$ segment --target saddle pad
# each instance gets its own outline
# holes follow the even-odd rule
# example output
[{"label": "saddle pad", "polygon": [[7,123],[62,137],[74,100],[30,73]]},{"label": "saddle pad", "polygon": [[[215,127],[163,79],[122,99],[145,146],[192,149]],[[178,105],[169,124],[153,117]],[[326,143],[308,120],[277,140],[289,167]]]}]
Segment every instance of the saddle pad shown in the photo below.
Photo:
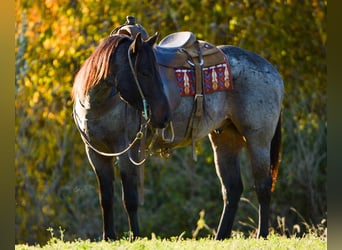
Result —
[{"label": "saddle pad", "polygon": [[[203,68],[203,86],[204,94],[212,93],[216,91],[233,90],[233,85],[230,66],[228,61],[225,59],[225,63]],[[174,70],[179,91],[181,96],[194,96],[196,92],[195,73],[194,69],[182,68],[175,68]]]}]

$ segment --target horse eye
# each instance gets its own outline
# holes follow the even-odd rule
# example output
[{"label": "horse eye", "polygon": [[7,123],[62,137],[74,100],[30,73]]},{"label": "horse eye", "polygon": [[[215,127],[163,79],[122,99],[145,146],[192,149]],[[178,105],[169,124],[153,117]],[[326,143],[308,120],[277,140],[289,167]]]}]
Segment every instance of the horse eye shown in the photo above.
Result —
[{"label": "horse eye", "polygon": [[144,70],[145,71],[141,71],[141,74],[143,77],[147,77],[151,76],[151,75],[150,71]]}]

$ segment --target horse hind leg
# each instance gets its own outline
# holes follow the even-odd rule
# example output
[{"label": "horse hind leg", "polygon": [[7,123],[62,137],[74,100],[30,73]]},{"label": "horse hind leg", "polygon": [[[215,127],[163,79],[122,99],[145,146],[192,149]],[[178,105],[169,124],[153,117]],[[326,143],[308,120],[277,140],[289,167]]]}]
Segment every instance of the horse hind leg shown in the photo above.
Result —
[{"label": "horse hind leg", "polygon": [[266,238],[268,234],[268,223],[270,211],[271,192],[272,184],[272,179],[269,168],[270,166],[270,154],[268,146],[263,147],[255,145],[249,145],[248,148],[250,155],[253,175],[255,180],[255,189],[257,196],[259,204],[259,211],[258,232],[257,237],[259,238],[261,237]]},{"label": "horse hind leg", "polygon": [[116,236],[114,230],[114,225],[113,202],[113,194],[114,190],[113,186],[114,176],[113,161],[113,157],[109,157],[103,156],[98,154],[88,147],[86,147],[87,156],[96,174],[100,191],[99,197],[102,210],[103,230],[103,240],[115,240]]},{"label": "horse hind leg", "polygon": [[271,196],[272,179],[269,171],[269,151],[265,148],[260,148],[253,146],[249,148],[251,160],[252,170],[255,181],[255,189],[257,196],[259,204],[259,212],[258,231],[257,238],[263,237],[266,238],[268,234],[268,223],[270,210],[269,212]]},{"label": "horse hind leg", "polygon": [[243,184],[241,179],[239,155],[241,150],[244,145],[244,141],[241,135],[236,130],[234,127],[227,127],[219,134],[213,133],[209,134],[209,137],[214,153],[216,171],[221,183],[222,189],[223,205],[223,209],[218,228],[216,238],[218,240],[229,238],[231,234],[233,224],[241,195],[243,191]]},{"label": "horse hind leg", "polygon": [[267,238],[269,231],[269,225],[268,227],[270,211],[271,194],[274,188],[278,172],[278,167],[280,163],[281,147],[281,117],[279,117],[278,123],[273,136],[270,136],[267,131],[272,131],[271,129],[267,129],[247,135],[247,146],[251,160],[252,170],[255,181],[255,189],[259,204],[259,213],[258,232],[257,237]]}]

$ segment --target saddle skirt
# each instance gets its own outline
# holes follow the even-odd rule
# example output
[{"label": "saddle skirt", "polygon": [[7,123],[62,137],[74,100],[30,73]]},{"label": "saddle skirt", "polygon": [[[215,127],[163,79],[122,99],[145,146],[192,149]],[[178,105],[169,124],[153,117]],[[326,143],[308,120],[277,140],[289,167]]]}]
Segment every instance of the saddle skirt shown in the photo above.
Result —
[{"label": "saddle skirt", "polygon": [[192,32],[184,31],[174,33],[167,36],[155,47],[156,60],[159,65],[173,71],[179,90],[181,96],[193,96],[199,92],[196,89],[196,76],[198,68],[194,64],[201,64],[202,76],[202,94],[209,93],[216,91],[229,90],[233,89],[233,84],[229,62],[225,54],[217,47],[205,41],[197,40],[195,36]]}]

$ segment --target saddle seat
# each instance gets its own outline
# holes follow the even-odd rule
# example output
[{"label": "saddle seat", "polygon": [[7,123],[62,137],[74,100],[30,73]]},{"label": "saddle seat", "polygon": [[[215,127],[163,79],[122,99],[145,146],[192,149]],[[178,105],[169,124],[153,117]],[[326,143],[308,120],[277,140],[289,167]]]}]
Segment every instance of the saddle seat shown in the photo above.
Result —
[{"label": "saddle seat", "polygon": [[200,62],[200,57],[204,58],[203,59],[203,67],[208,67],[220,64],[225,62],[226,58],[222,51],[215,46],[205,41],[197,40],[196,36],[192,32],[186,31],[179,32],[173,33],[167,36],[155,47],[156,59],[158,64],[165,67],[178,68],[190,68],[192,67],[189,61],[193,62]]},{"label": "saddle seat", "polygon": [[178,32],[170,34],[160,41],[159,46],[163,47],[164,48],[183,48],[190,47],[196,42],[196,38],[194,34],[192,32],[186,31],[181,31],[183,32]]}]

